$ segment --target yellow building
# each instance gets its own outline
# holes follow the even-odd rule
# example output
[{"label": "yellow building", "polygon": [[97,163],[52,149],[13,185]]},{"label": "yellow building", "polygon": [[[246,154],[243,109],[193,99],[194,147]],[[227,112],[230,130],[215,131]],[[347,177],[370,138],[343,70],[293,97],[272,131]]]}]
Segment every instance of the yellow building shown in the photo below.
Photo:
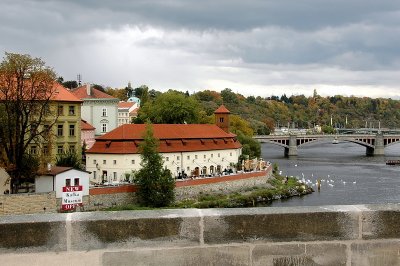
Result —
[{"label": "yellow building", "polygon": [[[70,152],[71,153],[76,153],[80,159],[81,157],[81,130],[80,126],[81,118],[81,109],[82,101],[75,96],[60,84],[54,83],[55,88],[53,88],[55,92],[50,105],[50,110],[52,115],[41,127],[44,129],[51,126],[46,137],[40,140],[36,140],[30,144],[30,153],[39,156],[42,165],[49,163],[55,164],[57,155]],[[56,120],[53,119],[55,115]]]}]

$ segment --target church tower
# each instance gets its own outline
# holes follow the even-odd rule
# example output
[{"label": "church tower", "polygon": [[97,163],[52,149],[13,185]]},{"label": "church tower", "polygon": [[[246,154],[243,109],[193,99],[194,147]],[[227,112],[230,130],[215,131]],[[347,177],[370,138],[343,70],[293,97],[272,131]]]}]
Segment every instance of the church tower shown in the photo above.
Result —
[{"label": "church tower", "polygon": [[229,117],[230,111],[223,105],[222,105],[214,112],[215,116],[215,124],[226,132],[229,133]]}]

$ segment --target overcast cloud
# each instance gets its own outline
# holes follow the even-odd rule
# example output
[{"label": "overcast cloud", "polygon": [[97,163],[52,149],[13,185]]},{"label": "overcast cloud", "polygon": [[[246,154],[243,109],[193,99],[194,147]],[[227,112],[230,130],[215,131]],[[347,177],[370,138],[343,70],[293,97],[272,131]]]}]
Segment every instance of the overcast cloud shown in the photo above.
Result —
[{"label": "overcast cloud", "polygon": [[79,72],[84,81],[115,87],[124,87],[130,80],[133,86],[147,85],[157,90],[177,89],[191,92],[207,89],[220,90],[228,88],[245,95],[256,95],[265,96],[287,94],[302,94],[311,95],[315,88],[322,95],[349,95],[400,98],[400,1],[396,0],[254,0],[250,1],[236,0],[109,0],[58,0],[2,0],[0,4],[0,52],[11,52],[26,53],[41,58],[66,80],[74,80]]}]

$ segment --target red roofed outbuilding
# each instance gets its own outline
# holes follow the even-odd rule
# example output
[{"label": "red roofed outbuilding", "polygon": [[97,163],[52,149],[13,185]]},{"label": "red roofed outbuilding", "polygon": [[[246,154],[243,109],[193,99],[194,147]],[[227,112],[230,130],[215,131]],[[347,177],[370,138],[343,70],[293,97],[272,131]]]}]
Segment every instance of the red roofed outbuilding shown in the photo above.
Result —
[{"label": "red roofed outbuilding", "polygon": [[[183,174],[190,176],[197,176],[202,175],[213,176],[231,168],[233,164],[236,164],[241,153],[241,145],[236,138],[236,135],[225,131],[216,125],[212,124],[152,124],[154,136],[159,140],[159,151],[164,159],[164,166],[169,169],[176,176]],[[127,124],[121,126],[110,132],[96,139],[96,142],[91,149],[87,151],[87,160],[86,162],[87,170],[92,172],[91,179],[93,182],[98,183],[103,181],[112,182],[124,181],[132,170],[139,170],[141,160],[139,152],[139,145],[143,140],[143,135],[145,131],[146,124]]]}]

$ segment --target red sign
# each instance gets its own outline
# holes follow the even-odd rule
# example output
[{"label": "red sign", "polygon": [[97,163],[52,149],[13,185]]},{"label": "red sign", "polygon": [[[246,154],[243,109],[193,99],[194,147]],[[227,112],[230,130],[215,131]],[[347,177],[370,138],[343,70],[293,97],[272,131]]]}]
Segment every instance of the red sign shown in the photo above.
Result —
[{"label": "red sign", "polygon": [[61,207],[61,209],[65,211],[68,210],[72,210],[76,208],[76,206],[83,206],[82,198],[83,196],[83,190],[82,186],[64,186],[63,189]]},{"label": "red sign", "polygon": [[81,191],[83,190],[82,186],[66,186],[64,187],[63,188],[63,192],[68,192]]}]

